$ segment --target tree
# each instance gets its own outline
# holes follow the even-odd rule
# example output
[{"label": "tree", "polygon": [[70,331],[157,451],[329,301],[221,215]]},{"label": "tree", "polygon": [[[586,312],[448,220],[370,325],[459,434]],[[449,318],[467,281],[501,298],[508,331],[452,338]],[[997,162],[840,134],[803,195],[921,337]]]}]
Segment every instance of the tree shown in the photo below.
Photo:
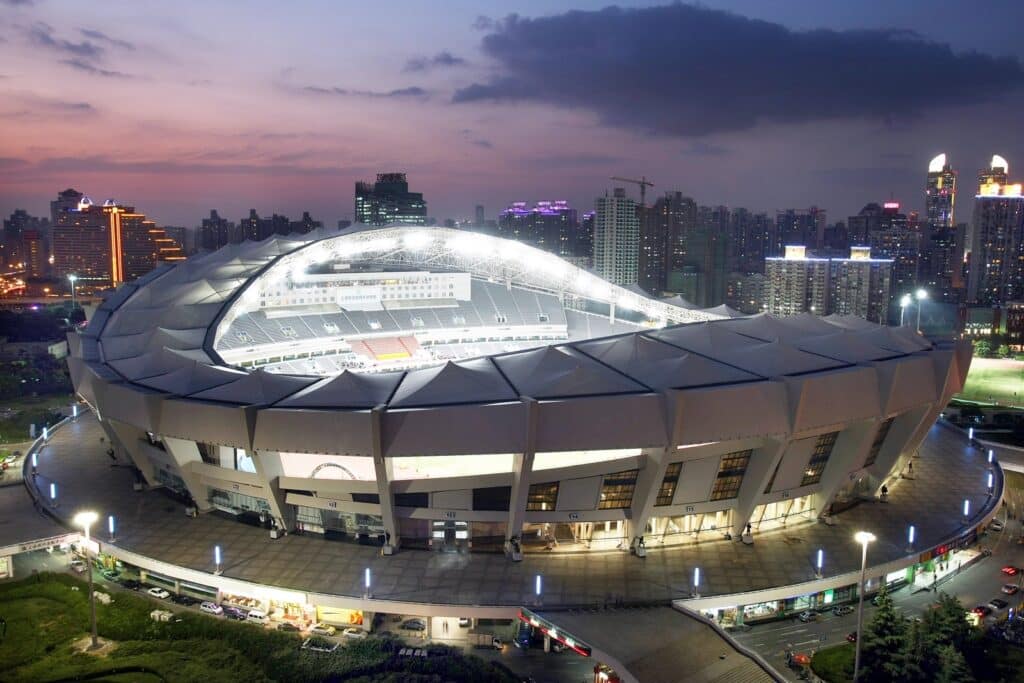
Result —
[{"label": "tree", "polygon": [[926,653],[926,646],[924,629],[922,623],[918,621],[912,621],[906,634],[904,654],[904,680],[910,683],[925,683],[931,680],[931,676],[924,667],[924,661]]},{"label": "tree", "polygon": [[905,622],[896,609],[884,585],[878,596],[878,608],[863,634],[861,670],[859,680],[863,683],[883,683],[904,678],[906,649],[905,645],[906,627]]},{"label": "tree", "polygon": [[978,339],[973,342],[974,350],[975,355],[981,357],[989,357],[992,353],[991,343],[987,340],[983,339]]},{"label": "tree", "polygon": [[935,679],[936,683],[970,683],[975,680],[963,655],[953,645],[945,645],[938,650],[939,660],[939,666],[937,670]]}]

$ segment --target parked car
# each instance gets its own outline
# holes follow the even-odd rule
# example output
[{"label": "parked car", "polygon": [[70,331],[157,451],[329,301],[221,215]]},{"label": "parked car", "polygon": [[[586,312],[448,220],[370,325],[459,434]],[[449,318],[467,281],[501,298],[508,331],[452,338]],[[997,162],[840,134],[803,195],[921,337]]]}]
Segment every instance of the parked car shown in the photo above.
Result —
[{"label": "parked car", "polygon": [[310,629],[310,633],[320,636],[334,636],[338,630],[333,626],[321,622],[316,624]]},{"label": "parked car", "polygon": [[1003,585],[1001,589],[1002,593],[1009,595],[1014,595],[1019,591],[1019,587],[1016,584],[1008,583]]},{"label": "parked car", "polygon": [[269,616],[264,612],[260,610],[250,610],[246,617],[246,622],[266,626],[270,621]]},{"label": "parked car", "polygon": [[223,614],[225,610],[219,605],[210,601],[203,601],[200,605],[199,609],[203,612],[208,614],[217,615]]},{"label": "parked car", "polygon": [[994,610],[998,611],[1006,608],[1009,602],[999,598],[993,598],[987,605]]},{"label": "parked car", "polygon": [[142,585],[139,581],[132,579],[124,579],[119,582],[122,587],[130,590],[137,591],[141,589]]},{"label": "parked car", "polygon": [[1004,527],[1004,523],[997,519],[993,519],[989,524],[989,528],[994,531],[1002,531]]},{"label": "parked car", "polygon": [[1004,574],[1011,576],[1016,576],[1019,572],[1019,568],[1011,565],[1003,566],[1001,570]]},{"label": "parked car", "polygon": [[359,628],[352,627],[342,630],[342,636],[348,639],[356,639],[354,640],[364,639],[368,636],[367,632]]},{"label": "parked car", "polygon": [[470,627],[471,623],[471,619],[466,617],[461,617],[458,621],[458,627]]},{"label": "parked car", "polygon": [[992,613],[993,609],[986,605],[979,605],[974,608],[971,611],[980,618],[983,618],[988,616]]},{"label": "parked car", "polygon": [[170,597],[170,593],[162,588],[156,587],[152,587],[147,590],[147,594],[151,597],[159,599],[167,599]]},{"label": "parked car", "polygon": [[76,559],[71,561],[70,568],[75,572],[81,574],[86,572],[87,566],[85,562],[81,560]]},{"label": "parked car", "polygon": [[807,610],[802,612],[797,616],[800,621],[805,623],[817,620],[818,616],[817,612]]},{"label": "parked car", "polygon": [[300,649],[318,652],[329,653],[335,651],[339,646],[339,642],[330,641],[320,637],[314,636],[303,641]]},{"label": "parked car", "polygon": [[224,606],[223,609],[224,616],[228,618],[240,621],[246,620],[248,613],[247,611],[231,606]]},{"label": "parked car", "polygon": [[833,614],[840,617],[854,612],[854,608],[849,605],[842,605],[836,606],[833,610]]},{"label": "parked car", "polygon": [[100,574],[106,579],[112,581],[116,581],[120,576],[120,572],[114,569],[103,569]]},{"label": "parked car", "polygon": [[409,619],[401,623],[400,628],[405,630],[416,631],[426,631],[426,623],[421,619],[415,618],[413,619]]},{"label": "parked car", "polygon": [[202,601],[187,595],[182,594],[180,595],[173,595],[170,600],[176,604],[184,606],[192,606],[197,604]]},{"label": "parked car", "polygon": [[850,633],[846,636],[846,640],[851,643],[856,643],[857,641],[857,632],[855,631]]},{"label": "parked car", "polygon": [[282,622],[277,625],[277,631],[295,632],[299,632],[301,629],[295,624],[291,622]]}]

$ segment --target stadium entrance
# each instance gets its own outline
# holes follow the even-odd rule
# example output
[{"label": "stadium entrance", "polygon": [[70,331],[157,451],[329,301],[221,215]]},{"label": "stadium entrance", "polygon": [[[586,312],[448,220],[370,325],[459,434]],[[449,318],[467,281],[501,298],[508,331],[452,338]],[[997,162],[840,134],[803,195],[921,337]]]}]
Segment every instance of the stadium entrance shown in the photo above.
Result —
[{"label": "stadium entrance", "polygon": [[434,548],[443,552],[460,552],[469,545],[469,526],[467,521],[447,520],[432,522],[432,544]]}]

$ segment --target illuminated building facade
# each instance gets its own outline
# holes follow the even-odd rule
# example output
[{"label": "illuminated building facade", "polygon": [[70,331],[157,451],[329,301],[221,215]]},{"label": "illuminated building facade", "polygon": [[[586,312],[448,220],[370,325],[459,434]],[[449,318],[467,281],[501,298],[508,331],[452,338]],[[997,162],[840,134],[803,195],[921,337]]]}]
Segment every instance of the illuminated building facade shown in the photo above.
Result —
[{"label": "illuminated building facade", "polygon": [[357,182],[355,188],[355,222],[378,226],[394,224],[415,225],[426,225],[427,206],[422,193],[410,192],[406,173],[382,173],[377,175],[376,183]]},{"label": "illuminated building facade", "polygon": [[498,235],[504,238],[523,242],[564,257],[583,255],[578,253],[578,224],[577,211],[564,200],[539,201],[532,207],[528,207],[527,202],[514,202],[500,213],[498,221]]},{"label": "illuminated building facade", "polygon": [[832,259],[830,263],[830,295],[829,312],[838,315],[852,315],[881,324],[885,324],[889,303],[891,299],[891,282],[893,263],[892,259],[879,259],[871,258],[870,247],[852,247],[849,259]]},{"label": "illuminated building facade", "polygon": [[638,279],[639,239],[639,222],[635,200],[626,196],[624,188],[615,188],[612,194],[597,198],[595,202],[594,239],[594,269],[598,276],[614,284],[621,285],[636,284]]},{"label": "illuminated building facade", "polygon": [[1021,183],[1007,183],[1008,164],[1004,158],[994,155],[990,167],[979,174],[980,185],[976,195],[970,240],[968,295],[971,302],[987,305],[995,305],[1024,298],[1024,197]]},{"label": "illuminated building facade", "polygon": [[788,316],[808,312],[817,315],[827,314],[829,263],[829,259],[808,257],[804,245],[791,245],[786,247],[785,256],[765,258],[765,276],[767,281],[765,293],[765,311],[773,315]]}]

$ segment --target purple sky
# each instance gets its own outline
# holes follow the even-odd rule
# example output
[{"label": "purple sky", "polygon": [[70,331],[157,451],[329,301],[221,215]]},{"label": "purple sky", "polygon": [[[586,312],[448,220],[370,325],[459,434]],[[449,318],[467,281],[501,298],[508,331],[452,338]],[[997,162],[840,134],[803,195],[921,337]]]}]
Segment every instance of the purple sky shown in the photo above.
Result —
[{"label": "purple sky", "polygon": [[[251,208],[297,216],[304,208],[329,223],[352,214],[353,182],[380,171],[405,170],[437,219],[471,217],[475,203],[483,203],[489,217],[513,200],[566,199],[585,209],[609,186],[608,175],[646,176],[656,183],[655,193],[679,189],[702,202],[769,210],[818,204],[837,219],[890,195],[917,209],[928,159],[947,151],[969,194],[975,172],[996,152],[1008,158],[1012,176],[1024,157],[1021,123],[1024,49],[1019,40],[1024,2],[988,2],[984,12],[952,0],[708,1],[700,8],[624,2],[619,10],[603,10],[606,2],[524,0],[501,4],[399,0],[378,4],[326,2],[61,2],[57,0],[0,0],[0,214],[22,207],[41,215],[56,192],[71,185],[99,200],[114,196],[167,224],[196,225],[211,207],[235,221]],[[969,219],[969,203],[961,200],[959,220]]]}]

